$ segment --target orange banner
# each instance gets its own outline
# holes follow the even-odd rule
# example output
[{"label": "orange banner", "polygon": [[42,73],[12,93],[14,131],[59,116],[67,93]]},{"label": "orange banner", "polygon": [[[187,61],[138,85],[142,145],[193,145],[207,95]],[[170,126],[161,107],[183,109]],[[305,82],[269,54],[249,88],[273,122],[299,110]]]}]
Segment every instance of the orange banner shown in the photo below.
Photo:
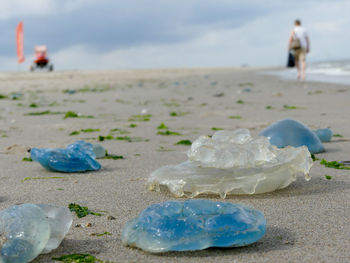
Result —
[{"label": "orange banner", "polygon": [[17,27],[16,30],[16,35],[17,53],[18,63],[20,63],[24,62],[25,58],[24,60],[23,43],[23,22],[20,22]]}]

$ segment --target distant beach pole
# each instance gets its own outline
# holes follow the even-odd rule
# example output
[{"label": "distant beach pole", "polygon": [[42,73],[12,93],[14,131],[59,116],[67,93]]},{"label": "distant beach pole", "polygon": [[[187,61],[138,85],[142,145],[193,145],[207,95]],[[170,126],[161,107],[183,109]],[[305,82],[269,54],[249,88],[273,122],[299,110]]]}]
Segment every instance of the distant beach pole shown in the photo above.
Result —
[{"label": "distant beach pole", "polygon": [[23,23],[22,21],[17,25],[16,32],[16,39],[17,55],[18,67],[18,71],[20,71],[20,64],[24,62],[25,60],[24,56],[23,43]]}]

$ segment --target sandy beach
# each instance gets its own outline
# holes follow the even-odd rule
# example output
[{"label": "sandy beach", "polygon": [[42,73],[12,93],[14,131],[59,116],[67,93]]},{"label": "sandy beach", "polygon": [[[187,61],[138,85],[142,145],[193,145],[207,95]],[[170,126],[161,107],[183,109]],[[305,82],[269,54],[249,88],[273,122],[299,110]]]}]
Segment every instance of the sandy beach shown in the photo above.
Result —
[{"label": "sandy beach", "polygon": [[[168,192],[149,192],[146,187],[146,181],[151,172],[163,165],[179,163],[187,159],[186,154],[188,146],[174,144],[180,140],[194,140],[203,134],[208,135],[215,133],[213,128],[229,129],[248,128],[255,135],[271,123],[284,118],[294,118],[314,129],[328,127],[343,137],[334,137],[332,142],[323,144],[327,151],[316,156],[320,159],[343,161],[350,160],[350,125],[349,112],[350,86],[336,84],[283,80],[273,76],[261,74],[262,69],[236,68],[217,69],[130,70],[90,72],[20,73],[0,73],[0,94],[10,97],[0,100],[0,179],[1,183],[0,210],[21,203],[45,203],[66,206],[71,203],[76,203],[103,214],[99,217],[91,215],[78,219],[75,215],[72,227],[60,247],[49,254],[40,256],[32,262],[54,262],[51,258],[74,253],[88,253],[105,262],[319,262],[350,262],[350,210],[348,205],[350,197],[350,181],[349,170],[338,170],[321,166],[317,160],[310,172],[312,179],[307,181],[302,177],[285,189],[267,194],[248,196],[227,196],[226,202],[247,204],[263,212],[267,220],[267,231],[265,236],[255,244],[246,247],[222,249],[215,248],[194,252],[168,253],[156,255],[122,245],[120,235],[125,223],[151,204],[176,199]],[[115,160],[105,159],[99,160],[103,168],[96,172],[69,174],[49,172],[38,163],[22,161],[23,157],[29,157],[28,149],[34,147],[63,147],[77,140],[99,143],[111,154],[122,155],[124,159]],[[180,133],[179,137],[157,135],[157,128],[162,122],[172,131]],[[115,136],[128,136],[121,140],[110,140],[98,141],[99,136],[105,136],[111,133]],[[68,110],[91,118],[63,118]],[[216,196],[200,196],[214,200],[222,200]],[[100,129],[94,132],[83,132],[84,129]],[[142,115],[148,115],[149,121],[142,121]],[[110,235],[95,235],[109,231]],[[325,175],[332,176],[331,180],[326,180]],[[50,114],[34,115],[43,112]],[[80,133],[71,135],[75,130]]]}]

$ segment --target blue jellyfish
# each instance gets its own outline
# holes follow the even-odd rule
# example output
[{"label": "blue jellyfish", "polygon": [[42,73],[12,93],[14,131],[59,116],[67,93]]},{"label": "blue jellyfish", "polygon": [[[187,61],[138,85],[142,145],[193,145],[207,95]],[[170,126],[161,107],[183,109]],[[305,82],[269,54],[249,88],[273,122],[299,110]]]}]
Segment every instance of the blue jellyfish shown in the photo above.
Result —
[{"label": "blue jellyfish", "polygon": [[325,129],[320,129],[314,130],[314,131],[321,141],[322,142],[330,142],[333,135],[332,129],[331,131],[329,128],[323,128]]},{"label": "blue jellyfish", "polygon": [[266,229],[266,220],[263,214],[259,211],[243,205],[226,202],[216,202],[208,200],[189,200],[185,201],[169,201],[157,204],[153,204],[140,213],[138,217],[128,222],[123,230],[122,237],[122,241],[124,245],[133,246],[138,247],[146,251],[154,253],[160,253],[170,251],[182,251],[201,250],[210,247],[238,247],[248,245],[255,242],[264,236]]},{"label": "blue jellyfish", "polygon": [[45,168],[51,171],[66,172],[79,172],[99,170],[101,166],[95,159],[95,154],[93,150],[93,145],[89,143],[82,141],[78,141],[74,143],[69,145],[65,149],[61,149],[31,148],[31,156],[32,160],[38,162]]},{"label": "blue jellyfish", "polygon": [[325,151],[324,147],[316,134],[306,126],[300,122],[290,119],[285,119],[276,122],[271,125],[260,132],[259,136],[264,136],[269,139],[271,144],[275,145],[280,148],[286,147],[288,145],[296,147],[306,145],[311,153],[319,153]]}]

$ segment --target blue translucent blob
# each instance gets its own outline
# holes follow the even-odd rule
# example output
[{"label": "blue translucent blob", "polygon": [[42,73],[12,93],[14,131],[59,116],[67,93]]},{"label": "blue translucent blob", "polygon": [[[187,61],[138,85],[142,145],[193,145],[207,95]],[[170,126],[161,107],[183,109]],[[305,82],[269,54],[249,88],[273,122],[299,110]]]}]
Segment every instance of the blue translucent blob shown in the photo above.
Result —
[{"label": "blue translucent blob", "polygon": [[320,140],[315,133],[303,124],[297,121],[290,119],[286,119],[275,122],[271,125],[262,131],[259,135],[267,137],[270,141],[271,144],[276,145],[279,149],[288,146],[288,145],[296,147],[306,145],[311,153],[319,153],[325,150]]},{"label": "blue translucent blob", "polygon": [[330,142],[333,135],[333,134],[332,130],[331,130],[327,128],[323,129],[314,130],[314,131],[318,137],[321,141],[322,142]]},{"label": "blue translucent blob", "polygon": [[14,206],[0,212],[0,229],[1,239],[0,262],[11,263],[22,263],[31,261],[43,250],[50,237],[50,227],[45,214],[40,208],[32,204],[25,204],[20,206]]},{"label": "blue translucent blob", "polygon": [[74,143],[69,145],[65,149],[61,149],[31,148],[31,157],[33,161],[39,162],[42,166],[51,171],[66,172],[81,172],[93,170],[98,170],[102,167],[95,159],[95,155],[92,144],[82,141],[78,141]]},{"label": "blue translucent blob", "polygon": [[42,204],[37,205],[33,204],[23,204],[10,207],[0,212],[0,263],[23,263],[30,262],[40,254],[49,252],[58,247],[67,233],[72,223],[72,216],[68,208]]},{"label": "blue translucent blob", "polygon": [[96,159],[105,157],[106,155],[106,151],[101,145],[97,144],[92,144],[93,148],[93,149],[95,156]]},{"label": "blue translucent blob", "polygon": [[200,250],[210,247],[238,247],[247,245],[255,242],[264,236],[266,229],[266,221],[263,214],[259,211],[243,205],[221,202],[215,202],[207,200],[189,200],[185,201],[168,201],[163,203],[151,205],[140,213],[138,217],[128,222],[124,228],[122,234],[122,241],[124,245],[139,247],[147,252],[158,253],[170,251],[177,251]]}]

